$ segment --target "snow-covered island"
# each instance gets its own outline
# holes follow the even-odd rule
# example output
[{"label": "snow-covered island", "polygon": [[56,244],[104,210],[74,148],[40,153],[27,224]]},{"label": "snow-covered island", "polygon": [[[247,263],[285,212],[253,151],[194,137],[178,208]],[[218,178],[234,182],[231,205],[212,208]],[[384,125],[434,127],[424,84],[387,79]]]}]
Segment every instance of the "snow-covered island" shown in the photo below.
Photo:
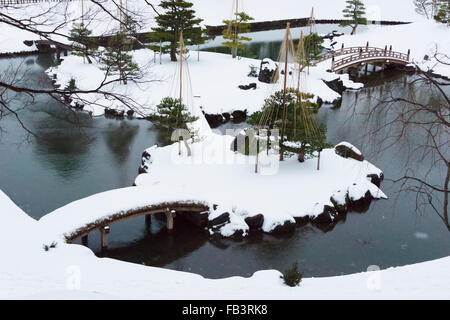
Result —
[{"label": "snow-covered island", "polygon": [[[139,216],[145,216],[148,226],[154,216],[165,219],[168,230],[175,232],[174,221],[189,224],[192,232],[207,233],[210,239],[228,239],[243,241],[254,233],[291,235],[298,227],[310,224],[326,230],[345,219],[349,212],[367,209],[373,201],[386,201],[392,196],[381,187],[385,176],[382,167],[368,161],[361,146],[350,140],[331,145],[326,140],[326,128],[317,123],[314,116],[320,108],[339,107],[345,90],[354,91],[363,90],[364,84],[356,81],[343,69],[334,69],[336,61],[361,73],[372,62],[374,73],[392,64],[404,72],[420,71],[446,81],[450,78],[450,66],[447,54],[450,50],[449,26],[416,14],[410,0],[376,2],[367,0],[367,21],[394,21],[403,23],[392,25],[369,25],[361,32],[325,39],[317,56],[305,58],[303,36],[292,35],[289,23],[281,45],[279,61],[242,57],[234,59],[228,54],[200,50],[185,36],[189,50],[185,50],[182,32],[173,49],[166,41],[146,42],[137,36],[155,30],[164,5],[157,9],[141,0],[117,12],[113,2],[92,12],[72,1],[51,7],[51,2],[32,4],[21,10],[14,6],[6,7],[0,11],[18,20],[0,21],[0,55],[9,56],[37,53],[42,43],[49,44],[51,51],[58,52],[57,62],[46,70],[49,88],[29,90],[29,94],[46,94],[81,113],[93,117],[112,116],[119,121],[154,121],[161,132],[172,131],[172,141],[163,145],[149,145],[142,155],[138,174],[132,186],[101,192],[76,200],[34,219],[18,206],[0,188],[0,240],[2,252],[0,267],[0,299],[346,299],[450,299],[449,257],[416,264],[382,270],[375,266],[368,266],[367,272],[323,278],[300,278],[291,286],[285,273],[275,270],[258,271],[248,278],[236,277],[214,280],[190,273],[140,265],[108,258],[98,258],[88,246],[88,235],[100,230],[101,248],[107,250],[110,225]],[[257,22],[291,19],[292,11],[304,18],[311,14],[310,7],[316,7],[310,19],[312,31],[316,19],[338,19],[344,6],[358,5],[359,1],[285,1],[288,9],[269,10],[272,1],[248,1],[248,12]],[[192,1],[193,7],[204,18],[200,27],[222,24],[223,1]],[[89,37],[78,35],[78,42],[74,41],[74,24],[82,16],[84,21],[91,21]],[[0,87],[20,93],[25,89],[12,80],[7,86],[0,76]],[[74,52],[60,57],[59,46],[74,46]],[[228,122],[232,129],[225,133],[214,129]],[[36,26],[21,22],[31,16],[40,21]],[[132,36],[124,37],[129,22],[135,28]],[[95,41],[82,49],[80,38]],[[174,104],[164,110],[163,102],[169,97]],[[224,31],[224,38],[229,39],[232,22],[228,22],[230,27]],[[121,41],[120,35],[127,39],[114,48],[114,41]],[[235,7],[235,16],[246,17]],[[118,27],[115,18],[125,25]],[[7,108],[8,113],[21,117]]]}]

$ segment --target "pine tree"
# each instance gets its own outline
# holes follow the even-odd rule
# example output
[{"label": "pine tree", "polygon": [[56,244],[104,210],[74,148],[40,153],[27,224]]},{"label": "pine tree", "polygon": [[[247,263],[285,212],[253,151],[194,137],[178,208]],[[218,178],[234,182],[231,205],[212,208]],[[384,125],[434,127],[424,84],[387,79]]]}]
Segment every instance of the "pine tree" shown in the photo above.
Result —
[{"label": "pine tree", "polygon": [[244,12],[235,13],[235,19],[231,20],[225,20],[222,22],[228,26],[223,32],[224,39],[229,40],[222,43],[223,45],[232,48],[232,57],[236,59],[237,55],[238,49],[244,48],[243,41],[251,41],[251,38],[238,35],[241,33],[246,33],[250,31],[250,25],[248,21],[255,20]]},{"label": "pine tree", "polygon": [[89,57],[95,54],[95,50],[92,49],[93,45],[93,42],[90,36],[93,32],[87,28],[83,23],[74,23],[70,32],[70,40],[74,41],[72,54],[86,58],[89,64],[93,63]]},{"label": "pine tree", "polygon": [[322,149],[330,146],[326,141],[326,125],[318,125],[313,117],[318,110],[318,105],[311,101],[314,95],[300,92],[294,89],[287,89],[285,97],[282,90],[278,91],[266,100],[262,112],[257,112],[252,115],[249,120],[249,124],[258,125],[262,115],[265,111],[267,121],[266,125],[268,129],[277,129],[281,132],[283,110],[283,100],[285,101],[286,115],[286,119],[283,130],[283,133],[286,139],[284,144],[280,146],[282,152],[288,151],[303,156],[313,156],[314,153]]},{"label": "pine tree", "polygon": [[450,25],[450,0],[440,0],[438,4],[438,9],[437,13],[435,17],[435,20],[442,23],[447,23],[445,24]]},{"label": "pine tree", "polygon": [[183,31],[184,39],[186,45],[194,45],[203,43],[211,37],[206,35],[206,30],[201,28],[200,23],[204,20],[195,17],[195,12],[192,8],[193,4],[184,0],[162,0],[158,6],[162,7],[166,12],[155,17],[158,27],[152,29],[154,32],[151,36],[151,42],[167,42],[170,44],[162,46],[162,53],[170,53],[171,61],[178,61],[176,56],[180,32]]},{"label": "pine tree", "polygon": [[155,117],[155,121],[157,125],[167,136],[166,138],[170,137],[173,130],[180,129],[188,129],[188,123],[198,120],[198,117],[192,115],[188,110],[186,106],[179,99],[175,99],[170,97],[165,97],[160,103],[157,107],[157,111]]},{"label": "pine tree", "polygon": [[358,0],[346,0],[347,5],[343,11],[344,17],[349,19],[349,20],[341,23],[341,26],[348,26],[352,27],[351,35],[354,35],[359,24],[367,24],[367,19],[364,17],[365,13],[365,7],[362,1]]},{"label": "pine tree", "polygon": [[304,38],[304,50],[305,56],[303,57],[299,57],[300,61],[301,61],[302,65],[311,65],[312,62],[319,59],[324,48],[323,46],[323,42],[324,42],[323,38],[316,33],[312,33],[310,34]]},{"label": "pine tree", "polygon": [[118,73],[120,82],[127,84],[127,81],[134,78],[138,76],[139,69],[137,65],[133,60],[132,56],[127,52],[130,48],[130,42],[123,33],[119,33],[111,38],[108,45],[103,54],[101,60],[103,65],[101,69],[106,71],[107,75],[113,75]]}]

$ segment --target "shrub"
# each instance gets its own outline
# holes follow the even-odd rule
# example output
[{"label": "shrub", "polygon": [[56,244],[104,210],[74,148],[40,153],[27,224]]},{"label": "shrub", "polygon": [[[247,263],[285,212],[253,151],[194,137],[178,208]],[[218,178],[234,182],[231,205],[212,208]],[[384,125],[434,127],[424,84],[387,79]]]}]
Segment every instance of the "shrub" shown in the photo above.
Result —
[{"label": "shrub", "polygon": [[258,77],[257,67],[253,65],[248,66],[250,67],[250,71],[248,75],[248,77]]},{"label": "shrub", "polygon": [[295,287],[299,285],[302,279],[302,273],[298,271],[298,264],[296,261],[290,268],[284,271],[282,278],[283,279],[285,284],[291,287]]},{"label": "shrub", "polygon": [[53,241],[50,245],[44,245],[43,247],[45,251],[49,251],[50,249],[55,248],[57,247],[57,243]]}]

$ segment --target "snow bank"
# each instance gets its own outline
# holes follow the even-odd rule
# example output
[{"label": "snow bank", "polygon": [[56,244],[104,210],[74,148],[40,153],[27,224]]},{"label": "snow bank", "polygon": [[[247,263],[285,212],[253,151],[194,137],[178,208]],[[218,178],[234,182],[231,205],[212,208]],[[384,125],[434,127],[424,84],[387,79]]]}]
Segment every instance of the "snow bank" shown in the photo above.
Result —
[{"label": "snow bank", "polygon": [[33,33],[15,28],[9,25],[0,22],[0,54],[16,53],[25,52],[32,52],[38,50],[34,43],[30,46],[27,46],[23,41],[39,40],[39,36]]},{"label": "snow bank", "polygon": [[[218,280],[206,279],[198,275],[128,263],[115,260],[98,258],[87,248],[81,246],[58,243],[57,247],[47,252],[42,249],[40,237],[45,237],[46,230],[38,227],[38,223],[30,218],[0,191],[0,212],[3,223],[0,246],[2,250],[2,263],[0,263],[0,298],[7,299],[187,299],[266,299],[450,299],[450,279],[447,275],[450,264],[450,257],[402,267],[335,277],[304,279],[299,287],[293,288],[285,286],[280,278],[280,272],[273,270],[259,271],[249,278],[235,277]],[[19,235],[12,242],[10,236]]]}]

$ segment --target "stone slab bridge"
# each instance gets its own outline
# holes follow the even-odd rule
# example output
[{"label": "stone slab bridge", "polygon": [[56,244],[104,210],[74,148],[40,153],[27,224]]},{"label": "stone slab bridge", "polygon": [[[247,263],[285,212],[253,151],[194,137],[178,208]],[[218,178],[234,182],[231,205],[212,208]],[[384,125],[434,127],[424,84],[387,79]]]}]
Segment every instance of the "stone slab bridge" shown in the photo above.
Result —
[{"label": "stone slab bridge", "polygon": [[[327,60],[331,60],[331,65],[330,70],[334,72],[341,72],[345,69],[352,67],[358,67],[365,64],[366,73],[369,64],[376,65],[387,66],[385,65],[395,64],[404,66],[410,63],[410,50],[406,53],[397,52],[392,50],[392,45],[389,49],[387,46],[384,48],[370,47],[368,43],[365,47],[354,47],[342,48],[338,50],[335,50],[324,55],[316,63],[323,62]],[[341,57],[343,58],[336,59],[336,57]]]},{"label": "stone slab bridge", "polygon": [[162,214],[166,215],[167,229],[172,230],[174,226],[174,218],[177,213],[190,214],[207,218],[210,211],[210,203],[199,200],[190,200],[189,196],[184,196],[177,199],[168,197],[168,190],[157,190],[153,188],[139,187],[133,187],[113,190],[94,195],[71,203],[52,212],[41,218],[39,222],[46,233],[67,243],[71,243],[81,237],[83,245],[88,245],[88,235],[99,230],[101,237],[101,250],[106,250],[108,246],[108,235],[112,224],[138,217],[144,216],[146,227],[149,228],[151,223],[151,215]]}]

